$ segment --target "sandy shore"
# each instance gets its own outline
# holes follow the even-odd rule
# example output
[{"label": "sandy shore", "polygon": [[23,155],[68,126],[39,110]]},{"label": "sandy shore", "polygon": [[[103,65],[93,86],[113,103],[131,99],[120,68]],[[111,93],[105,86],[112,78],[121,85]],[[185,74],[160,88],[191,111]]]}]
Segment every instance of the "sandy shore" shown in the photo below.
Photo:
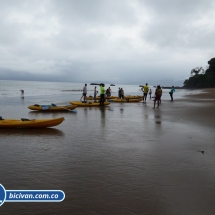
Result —
[{"label": "sandy shore", "polygon": [[197,93],[193,94],[193,93],[190,95],[187,96],[193,98],[199,99],[197,98],[202,99],[214,99],[215,101],[215,88],[209,88],[207,89],[203,89],[201,93],[195,94]]},{"label": "sandy shore", "polygon": [[[42,130],[35,133],[31,131],[1,131],[0,154],[0,183],[7,189],[59,189],[64,190],[66,197],[62,203],[5,203],[0,209],[1,214],[48,214],[108,215],[214,215],[215,207],[214,203],[215,197],[215,150],[214,141],[215,115],[214,111],[215,105],[215,89],[208,89],[199,94],[191,90],[188,95],[170,102],[169,94],[163,101],[159,109],[152,109],[153,101],[148,100],[146,106],[142,103],[132,104],[116,104],[112,103],[109,107],[101,109],[91,108],[79,108],[77,114],[64,113],[65,122],[53,130]],[[23,108],[26,104],[16,106],[16,113],[13,105],[3,109],[2,116],[11,113],[18,115],[24,112]],[[29,112],[29,118],[51,117],[49,114]],[[55,113],[51,115],[58,117],[63,113]]]},{"label": "sandy shore", "polygon": [[196,94],[195,91],[191,91],[190,94],[187,95],[182,98],[175,101],[173,102],[177,102],[172,111],[174,114],[171,116],[176,117],[176,119],[197,123],[203,126],[207,126],[215,128],[215,110],[214,112],[215,106],[215,89],[204,89],[206,90],[202,90],[202,92]]}]

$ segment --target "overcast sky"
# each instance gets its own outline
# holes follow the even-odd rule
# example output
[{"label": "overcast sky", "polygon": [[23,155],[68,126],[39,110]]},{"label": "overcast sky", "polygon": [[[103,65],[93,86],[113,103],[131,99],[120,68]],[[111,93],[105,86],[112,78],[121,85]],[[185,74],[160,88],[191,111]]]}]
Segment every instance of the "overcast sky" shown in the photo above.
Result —
[{"label": "overcast sky", "polygon": [[173,85],[182,84],[184,80],[190,76],[190,71],[196,67],[206,68],[208,61],[215,56],[215,0],[209,0],[134,0],[45,0],[41,1],[35,0],[0,0],[0,79],[29,80],[49,81],[92,82],[119,83],[130,84],[160,84]]}]

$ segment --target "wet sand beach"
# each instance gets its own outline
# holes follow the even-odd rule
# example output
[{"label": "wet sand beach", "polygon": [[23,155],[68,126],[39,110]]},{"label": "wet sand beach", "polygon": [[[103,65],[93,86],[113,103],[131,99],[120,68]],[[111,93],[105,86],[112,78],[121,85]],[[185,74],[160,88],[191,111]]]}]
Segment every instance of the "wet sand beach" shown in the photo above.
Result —
[{"label": "wet sand beach", "polygon": [[185,96],[184,99],[179,99],[178,101],[185,103],[186,101],[186,105],[183,105],[187,108],[184,111],[183,117],[189,119],[189,121],[197,123],[204,126],[208,126],[212,128],[214,128],[215,124],[214,107],[215,109],[215,89],[206,89],[201,91],[201,93],[194,94],[191,90],[191,93]]},{"label": "wet sand beach", "polygon": [[40,214],[111,215],[200,215],[214,215],[215,209],[214,201],[215,197],[215,150],[214,141],[215,115],[214,111],[215,105],[215,89],[207,89],[204,93],[196,94],[196,91],[189,91],[188,95],[171,102],[168,96],[164,99],[159,109],[152,109],[153,101],[148,99],[147,105],[140,103],[111,103],[109,107],[99,108],[78,108],[76,113],[65,112],[55,113],[41,113],[27,110],[25,106],[30,105],[27,101],[16,106],[16,113],[13,104],[2,110],[1,116],[10,113],[13,118],[27,112],[29,118],[43,118],[64,116],[65,120],[62,124],[54,128],[33,130],[10,130],[0,129],[0,182],[7,190],[36,189],[45,190],[52,189],[63,190],[66,196],[64,201],[59,203],[5,203],[0,208],[0,214]]}]

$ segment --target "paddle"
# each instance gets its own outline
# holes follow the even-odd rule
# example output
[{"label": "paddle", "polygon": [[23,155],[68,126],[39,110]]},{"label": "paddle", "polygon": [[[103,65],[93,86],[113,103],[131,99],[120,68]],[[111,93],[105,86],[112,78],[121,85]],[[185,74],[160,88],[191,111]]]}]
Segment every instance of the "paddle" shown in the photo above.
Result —
[{"label": "paddle", "polygon": [[71,112],[77,113],[77,110],[71,110],[61,106],[55,105],[57,104],[52,104],[52,106],[56,106],[62,108]]}]

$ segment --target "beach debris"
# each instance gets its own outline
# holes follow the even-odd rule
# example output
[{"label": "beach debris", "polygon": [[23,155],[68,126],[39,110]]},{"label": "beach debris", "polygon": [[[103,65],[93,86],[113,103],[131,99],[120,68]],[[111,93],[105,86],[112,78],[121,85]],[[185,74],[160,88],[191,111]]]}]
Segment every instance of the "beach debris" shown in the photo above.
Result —
[{"label": "beach debris", "polygon": [[198,152],[202,152],[200,153],[204,154],[204,150],[198,150]]}]

